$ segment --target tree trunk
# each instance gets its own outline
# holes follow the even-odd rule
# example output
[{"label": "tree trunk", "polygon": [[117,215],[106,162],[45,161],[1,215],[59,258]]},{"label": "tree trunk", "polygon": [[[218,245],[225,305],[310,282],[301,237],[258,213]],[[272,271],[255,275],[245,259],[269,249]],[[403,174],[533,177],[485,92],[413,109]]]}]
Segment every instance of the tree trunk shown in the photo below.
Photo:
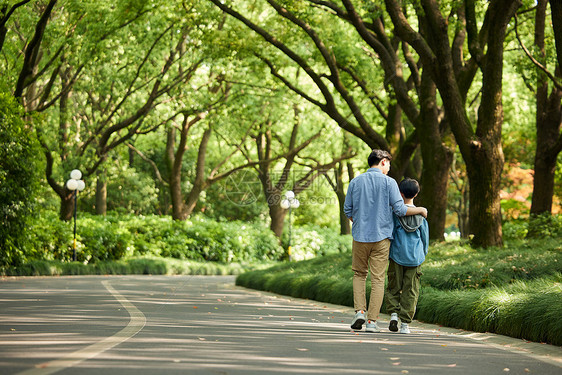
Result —
[{"label": "tree trunk", "polygon": [[166,163],[168,171],[168,185],[172,206],[172,218],[175,220],[185,220],[182,215],[184,208],[183,198],[181,188],[181,160],[178,169],[178,164],[176,160],[175,149],[175,140],[176,132],[174,127],[170,127],[167,133],[166,152]]},{"label": "tree trunk", "polygon": [[169,183],[169,188],[172,205],[172,218],[175,220],[184,220],[188,217],[183,215],[185,210],[181,188],[181,174],[174,174],[170,176]]},{"label": "tree trunk", "polygon": [[103,175],[99,174],[97,179],[96,186],[96,214],[99,215],[106,216],[107,212],[107,182]]},{"label": "tree trunk", "polygon": [[60,196],[61,201],[59,218],[64,221],[69,221],[73,218],[74,212],[74,193],[68,189],[64,189],[64,195]]},{"label": "tree trunk", "polygon": [[559,0],[550,0],[552,25],[554,33],[555,40],[555,44],[557,55],[557,59],[559,68],[562,69],[562,2]]},{"label": "tree trunk", "polygon": [[281,240],[284,227],[284,220],[288,210],[284,209],[278,204],[269,204],[269,215],[271,219],[270,228],[277,237]]},{"label": "tree trunk", "polygon": [[502,92],[503,60],[503,46],[507,25],[516,8],[516,1],[507,0],[503,3],[511,3],[509,7],[505,8],[497,4],[489,4],[492,23],[497,27],[491,27],[488,36],[488,49],[483,67],[482,99],[478,111],[478,118],[476,135],[480,141],[471,143],[470,152],[468,156],[467,170],[470,186],[470,196],[469,219],[471,232],[474,236],[472,240],[474,246],[503,246],[500,195],[501,178],[504,162],[504,157],[502,147],[502,131],[503,115]]},{"label": "tree trunk", "polygon": [[423,165],[422,177],[420,182],[421,188],[418,205],[428,208],[428,222],[430,229],[430,239],[443,241],[444,237],[447,209],[447,196],[449,172],[453,157],[453,152],[440,144],[424,145],[422,143]]},{"label": "tree trunk", "polygon": [[[534,216],[543,213],[551,214],[554,190],[555,171],[559,152],[560,132],[562,124],[562,113],[561,106],[562,92],[553,86],[550,97],[548,93],[549,87],[548,77],[537,67],[536,115],[536,148],[534,166],[534,176],[532,202],[530,213]],[[535,21],[535,48],[539,51],[537,59],[546,66],[545,37],[545,28],[547,0],[539,0],[537,6]],[[528,237],[532,237],[537,234],[531,229],[536,227],[530,224],[529,228]],[[556,76],[561,77],[560,69],[556,69]],[[555,13],[553,8],[553,19]]]},{"label": "tree trunk", "polygon": [[187,199],[183,206],[183,210],[181,215],[182,219],[180,220],[186,220],[193,212],[199,200],[200,195],[203,190],[200,186],[194,186],[188,195]]},{"label": "tree trunk", "polygon": [[534,177],[532,203],[530,214],[550,213],[552,208],[555,174],[557,163],[557,159],[560,152],[560,145],[562,122],[562,111],[561,106],[562,92],[554,88],[549,98],[539,106],[539,98],[537,98],[537,133],[536,150],[534,166]]},{"label": "tree trunk", "polygon": [[503,246],[502,236],[501,211],[499,195],[501,179],[500,178],[503,165],[503,155],[497,151],[501,151],[501,145],[497,148],[492,145],[482,145],[487,150],[475,149],[472,159],[474,164],[467,168],[470,188],[469,195],[469,226],[473,237],[472,242],[476,247]]},{"label": "tree trunk", "polygon": [[345,194],[343,180],[343,162],[339,162],[337,167],[333,168],[336,176],[335,192],[338,200],[339,208],[340,232],[341,235],[346,235],[351,233],[350,221],[345,214],[344,211]]},{"label": "tree trunk", "polygon": [[424,99],[420,106],[421,117],[418,131],[423,162],[421,179],[420,183],[421,188],[419,199],[419,204],[428,209],[428,222],[430,229],[430,239],[443,241],[447,211],[447,196],[449,173],[453,159],[454,152],[443,144],[440,128],[439,113],[436,98],[436,87],[430,78],[428,72],[423,72],[420,90],[420,97]]},{"label": "tree trunk", "polygon": [[345,195],[343,191],[337,191],[336,194],[338,199],[339,209],[340,231],[340,235],[346,235],[351,234],[351,228],[350,221],[343,211],[344,207],[345,199]]},{"label": "tree trunk", "polygon": [[470,232],[470,226],[468,210],[469,204],[469,189],[465,188],[461,193],[461,202],[459,206],[459,209],[457,213],[458,217],[458,225],[461,237],[463,238],[467,238]]}]

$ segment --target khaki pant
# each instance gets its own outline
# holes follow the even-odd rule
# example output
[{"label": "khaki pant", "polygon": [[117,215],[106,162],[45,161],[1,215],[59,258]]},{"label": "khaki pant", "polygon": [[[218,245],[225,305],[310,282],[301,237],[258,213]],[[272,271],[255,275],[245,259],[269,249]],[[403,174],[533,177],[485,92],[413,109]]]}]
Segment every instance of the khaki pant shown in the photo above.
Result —
[{"label": "khaki pant", "polygon": [[[387,239],[377,242],[368,243],[353,241],[352,252],[353,287],[354,307],[355,311],[363,310],[367,312],[367,319],[374,321],[378,319],[384,295],[384,285],[385,273],[389,256],[390,240]],[[371,292],[368,310],[366,304],[366,280],[369,271],[371,278]]]},{"label": "khaki pant", "polygon": [[387,304],[386,309],[389,314],[396,313],[402,322],[407,323],[411,323],[415,314],[419,294],[420,286],[421,266],[413,267],[408,267],[399,265],[391,259],[389,264],[388,273],[388,283],[386,293]]}]

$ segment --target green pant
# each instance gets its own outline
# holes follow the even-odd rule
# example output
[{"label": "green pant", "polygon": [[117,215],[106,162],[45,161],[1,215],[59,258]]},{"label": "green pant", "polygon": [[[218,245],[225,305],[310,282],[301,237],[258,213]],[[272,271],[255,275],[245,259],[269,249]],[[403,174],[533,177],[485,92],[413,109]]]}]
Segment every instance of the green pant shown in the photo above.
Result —
[{"label": "green pant", "polygon": [[420,286],[421,266],[413,267],[408,267],[400,265],[390,259],[387,275],[388,277],[388,283],[386,291],[387,307],[388,314],[397,313],[402,322],[407,323],[411,323],[415,314],[419,293]]}]

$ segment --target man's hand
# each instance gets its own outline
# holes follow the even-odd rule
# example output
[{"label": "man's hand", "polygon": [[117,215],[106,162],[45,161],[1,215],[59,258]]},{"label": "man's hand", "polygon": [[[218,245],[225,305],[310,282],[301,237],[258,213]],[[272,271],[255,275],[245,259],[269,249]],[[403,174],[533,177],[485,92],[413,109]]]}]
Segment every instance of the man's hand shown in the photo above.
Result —
[{"label": "man's hand", "polygon": [[423,211],[420,214],[425,218],[427,218],[428,211],[427,210],[425,207],[418,207]]}]

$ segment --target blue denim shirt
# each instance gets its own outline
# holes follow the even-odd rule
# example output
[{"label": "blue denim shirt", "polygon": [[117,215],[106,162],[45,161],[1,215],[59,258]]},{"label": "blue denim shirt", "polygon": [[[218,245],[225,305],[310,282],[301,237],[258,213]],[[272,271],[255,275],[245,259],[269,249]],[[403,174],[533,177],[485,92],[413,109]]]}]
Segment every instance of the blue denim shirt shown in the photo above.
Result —
[{"label": "blue denim shirt", "polygon": [[344,212],[347,217],[353,219],[352,228],[352,235],[354,240],[360,242],[378,242],[387,238],[392,239],[393,229],[393,212],[399,217],[405,216],[407,208],[400,194],[398,186],[395,180],[382,173],[381,169],[375,168],[370,168],[364,173],[354,178],[349,185],[344,205]]}]

